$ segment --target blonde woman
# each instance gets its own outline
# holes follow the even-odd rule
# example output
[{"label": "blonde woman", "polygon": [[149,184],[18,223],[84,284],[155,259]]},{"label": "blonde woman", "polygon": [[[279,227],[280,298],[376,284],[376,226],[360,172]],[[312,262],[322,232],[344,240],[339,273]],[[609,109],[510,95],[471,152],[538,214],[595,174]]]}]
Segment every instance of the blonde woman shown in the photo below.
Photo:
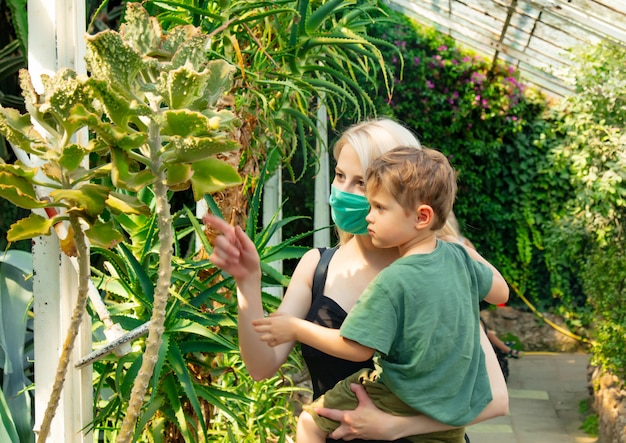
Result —
[{"label": "blonde woman", "polygon": [[[399,250],[375,248],[367,231],[366,216],[370,209],[365,197],[364,176],[369,164],[383,153],[398,146],[421,148],[419,141],[407,128],[390,119],[376,119],[356,124],[345,131],[333,147],[336,165],[330,200],[331,214],[340,234],[340,246],[322,252],[317,249],[310,250],[301,259],[293,273],[290,284],[277,311],[327,327],[338,328],[365,288],[376,275],[399,257]],[[251,322],[264,316],[261,300],[261,274],[259,258],[255,246],[240,228],[232,227],[222,220],[209,215],[204,218],[205,223],[223,234],[216,237],[214,250],[210,258],[214,264],[233,276],[237,284],[239,343],[243,359],[251,376],[258,380],[274,375],[286,360],[296,342],[286,343],[273,347],[260,340]],[[424,415],[407,417],[393,416],[376,409],[360,388],[354,386],[361,403],[354,411],[319,410],[320,414],[342,422],[341,426],[329,435],[329,443],[341,439],[354,442],[406,441],[403,437],[452,429]],[[357,368],[372,367],[372,360],[355,364],[303,346],[303,354],[313,382],[314,396],[319,396],[340,380],[355,372]],[[508,393],[497,360],[486,337],[481,337],[481,345],[486,356],[493,400],[473,422],[478,422],[508,413]],[[328,267],[320,272],[324,278],[314,279],[321,257]]]}]

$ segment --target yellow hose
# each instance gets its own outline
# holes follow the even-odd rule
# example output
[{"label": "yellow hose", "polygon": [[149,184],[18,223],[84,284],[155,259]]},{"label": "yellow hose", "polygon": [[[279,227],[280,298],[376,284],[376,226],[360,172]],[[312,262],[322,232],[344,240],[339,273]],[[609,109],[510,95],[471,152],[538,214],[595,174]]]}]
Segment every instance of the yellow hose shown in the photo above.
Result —
[{"label": "yellow hose", "polygon": [[519,290],[515,285],[511,284],[510,285],[515,292],[529,308],[536,315],[554,329],[563,334],[580,342],[590,344],[594,344],[594,342],[589,340],[570,331],[556,324],[547,318],[534,307],[530,302]]}]

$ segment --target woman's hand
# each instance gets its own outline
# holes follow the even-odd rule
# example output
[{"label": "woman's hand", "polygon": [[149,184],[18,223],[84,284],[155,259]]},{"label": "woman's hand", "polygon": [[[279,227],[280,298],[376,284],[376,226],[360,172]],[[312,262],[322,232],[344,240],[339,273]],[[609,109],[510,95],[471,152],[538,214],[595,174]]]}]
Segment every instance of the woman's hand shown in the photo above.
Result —
[{"label": "woman's hand", "polygon": [[252,275],[260,274],[260,260],[255,245],[240,227],[234,227],[230,225],[224,220],[207,213],[203,218],[203,222],[208,226],[221,233],[220,235],[216,236],[213,242],[214,249],[209,258],[211,262],[226,272],[234,277],[236,281]]},{"label": "woman's hand", "polygon": [[325,408],[317,408],[316,412],[320,415],[333,420],[341,422],[341,425],[328,436],[333,439],[342,439],[348,441],[358,438],[372,440],[394,440],[401,437],[396,435],[393,426],[389,426],[392,422],[390,415],[383,412],[375,406],[362,385],[356,384],[351,384],[351,389],[355,394],[359,403],[356,409],[352,410],[340,410]]}]

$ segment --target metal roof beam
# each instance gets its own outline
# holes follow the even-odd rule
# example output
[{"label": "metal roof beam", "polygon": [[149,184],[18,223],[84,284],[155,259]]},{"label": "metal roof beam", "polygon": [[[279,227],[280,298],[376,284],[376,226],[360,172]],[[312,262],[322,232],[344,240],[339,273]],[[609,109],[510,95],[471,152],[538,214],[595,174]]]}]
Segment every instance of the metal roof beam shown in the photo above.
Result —
[{"label": "metal roof beam", "polygon": [[[547,1],[527,0],[521,0],[532,6],[540,9],[558,18],[563,21],[582,29],[603,39],[609,38],[615,42],[622,45],[626,45],[626,14],[614,13],[621,16],[621,20],[614,20],[610,22],[593,14],[593,9],[589,10],[584,10],[574,7],[572,3],[556,0]],[[622,25],[620,28],[618,24]]]}]

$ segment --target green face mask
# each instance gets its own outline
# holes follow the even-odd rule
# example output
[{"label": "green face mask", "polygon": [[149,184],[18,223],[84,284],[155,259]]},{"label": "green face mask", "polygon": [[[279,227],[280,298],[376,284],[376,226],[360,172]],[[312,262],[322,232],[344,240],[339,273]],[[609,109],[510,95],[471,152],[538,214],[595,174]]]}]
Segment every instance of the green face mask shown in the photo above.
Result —
[{"label": "green face mask", "polygon": [[331,214],[333,221],[339,229],[348,233],[359,235],[367,234],[368,223],[365,219],[369,212],[370,206],[365,196],[344,192],[336,188],[335,186],[331,186],[331,193],[329,201],[331,209]]}]

